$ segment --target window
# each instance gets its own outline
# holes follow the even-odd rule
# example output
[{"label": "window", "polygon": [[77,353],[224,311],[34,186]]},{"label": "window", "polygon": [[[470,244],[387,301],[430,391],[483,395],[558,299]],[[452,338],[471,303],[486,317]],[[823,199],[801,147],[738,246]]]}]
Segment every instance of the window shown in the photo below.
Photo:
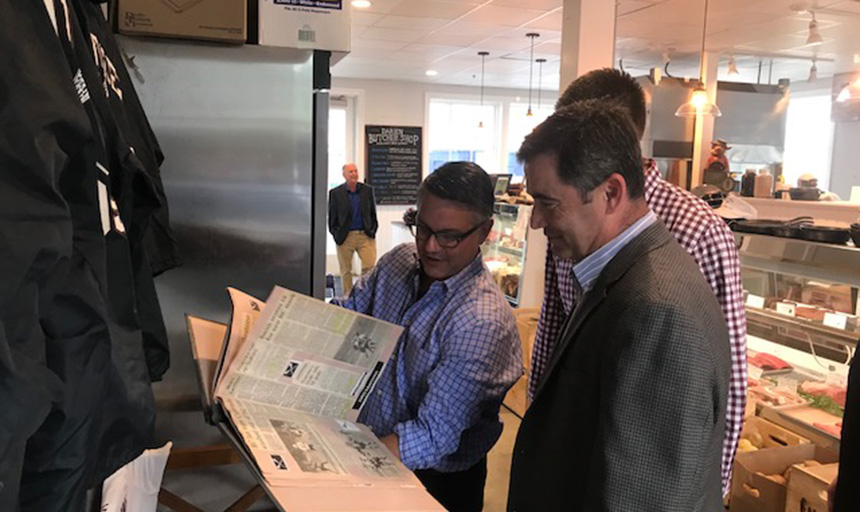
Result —
[{"label": "window", "polygon": [[806,96],[792,96],[789,103],[786,124],[786,133],[783,174],[786,184],[796,186],[798,177],[811,172],[817,179],[819,189],[829,190],[833,128],[831,117],[831,99],[829,91],[823,94]]},{"label": "window", "polygon": [[520,176],[524,175],[522,163],[517,162],[516,154],[520,147],[524,139],[536,126],[542,122],[553,113],[553,108],[549,106],[538,108],[533,105],[532,110],[533,116],[527,116],[528,109],[528,105],[523,103],[511,103],[509,106],[509,118],[507,136],[507,172],[516,176]]},{"label": "window", "polygon": [[429,105],[429,137],[428,146],[429,156],[428,169],[432,172],[447,161],[470,161],[475,162],[491,174],[502,172],[500,164],[498,138],[499,128],[498,115],[499,109],[498,105],[485,103],[482,107],[477,101],[443,100],[431,99]]},{"label": "window", "polygon": [[353,152],[348,149],[348,142],[353,132],[347,128],[348,108],[344,105],[340,105],[332,100],[329,110],[328,135],[328,189],[334,188],[343,182],[343,175],[342,168],[345,163],[352,162],[354,158]]}]

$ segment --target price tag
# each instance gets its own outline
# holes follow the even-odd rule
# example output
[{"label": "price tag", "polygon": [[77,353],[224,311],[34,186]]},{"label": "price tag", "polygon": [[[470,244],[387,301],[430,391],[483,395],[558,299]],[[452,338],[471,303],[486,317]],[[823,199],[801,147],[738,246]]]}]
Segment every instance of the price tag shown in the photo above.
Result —
[{"label": "price tag", "polygon": [[847,376],[839,373],[835,371],[830,371],[826,377],[826,383],[840,388],[847,388]]},{"label": "price tag", "polygon": [[794,317],[796,313],[796,305],[789,303],[780,302],[776,304],[776,312],[788,316]]},{"label": "price tag", "polygon": [[844,315],[838,313],[834,313],[826,312],[823,321],[824,325],[834,328],[839,329],[845,330],[846,329],[848,317]]},{"label": "price tag", "polygon": [[746,304],[747,306],[756,308],[760,309],[764,309],[765,305],[765,298],[763,297],[752,294],[747,294]]},{"label": "price tag", "polygon": [[763,370],[760,368],[752,365],[748,365],[748,377],[755,380],[761,380],[762,378]]}]

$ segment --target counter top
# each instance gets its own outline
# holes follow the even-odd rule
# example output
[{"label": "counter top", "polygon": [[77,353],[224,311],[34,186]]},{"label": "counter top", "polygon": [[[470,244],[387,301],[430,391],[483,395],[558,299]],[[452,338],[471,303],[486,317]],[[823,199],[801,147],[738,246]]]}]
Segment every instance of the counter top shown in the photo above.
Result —
[{"label": "counter top", "polygon": [[856,222],[860,222],[860,204],[843,201],[797,201],[762,198],[743,197],[742,199],[757,209],[759,218],[763,219],[786,220],[805,215],[811,216],[817,221],[827,223],[833,223],[849,225]]}]

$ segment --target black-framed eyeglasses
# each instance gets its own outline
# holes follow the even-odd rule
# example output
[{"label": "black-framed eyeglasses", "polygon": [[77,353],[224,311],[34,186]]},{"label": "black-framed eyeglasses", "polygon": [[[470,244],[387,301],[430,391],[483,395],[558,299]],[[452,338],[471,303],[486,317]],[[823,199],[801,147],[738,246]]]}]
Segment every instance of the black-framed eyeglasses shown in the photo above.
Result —
[{"label": "black-framed eyeglasses", "polygon": [[448,232],[442,231],[437,233],[416,220],[415,223],[410,223],[409,226],[410,231],[417,241],[422,242],[426,242],[431,236],[435,237],[437,244],[441,247],[448,249],[452,249],[456,247],[465,239],[472,234],[488,221],[485,220],[480,222],[464,233]]}]

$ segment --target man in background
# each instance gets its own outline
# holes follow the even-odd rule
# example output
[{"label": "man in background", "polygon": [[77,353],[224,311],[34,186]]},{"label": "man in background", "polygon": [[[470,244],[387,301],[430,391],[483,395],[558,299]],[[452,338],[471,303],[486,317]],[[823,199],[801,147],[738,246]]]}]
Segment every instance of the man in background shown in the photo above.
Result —
[{"label": "man in background", "polygon": [[[724,496],[728,493],[732,466],[743,423],[747,383],[746,346],[746,326],[739,258],[732,233],[723,220],[703,200],[663,179],[653,160],[646,158],[643,162],[645,201],[676,240],[694,259],[720,304],[728,328],[732,362],[732,369],[726,414],[726,429],[722,457],[722,483]],[[529,382],[529,395],[533,398],[535,390],[553,353],[555,345],[565,319],[575,307],[572,262],[558,256],[551,243],[546,260],[545,293],[535,340]],[[645,95],[637,81],[628,74],[618,70],[607,68],[589,72],[573,81],[555,105],[558,110],[580,100],[602,99],[615,104],[627,112],[640,139],[644,133],[647,115]]]},{"label": "man in background", "polygon": [[353,254],[358,253],[361,263],[361,274],[364,275],[372,269],[376,260],[376,245],[375,236],[378,226],[374,196],[372,187],[359,182],[358,169],[354,163],[347,163],[342,167],[345,183],[331,190],[329,196],[329,213],[328,218],[329,230],[337,246],[337,254],[343,285],[344,294],[348,295],[353,286]]}]

